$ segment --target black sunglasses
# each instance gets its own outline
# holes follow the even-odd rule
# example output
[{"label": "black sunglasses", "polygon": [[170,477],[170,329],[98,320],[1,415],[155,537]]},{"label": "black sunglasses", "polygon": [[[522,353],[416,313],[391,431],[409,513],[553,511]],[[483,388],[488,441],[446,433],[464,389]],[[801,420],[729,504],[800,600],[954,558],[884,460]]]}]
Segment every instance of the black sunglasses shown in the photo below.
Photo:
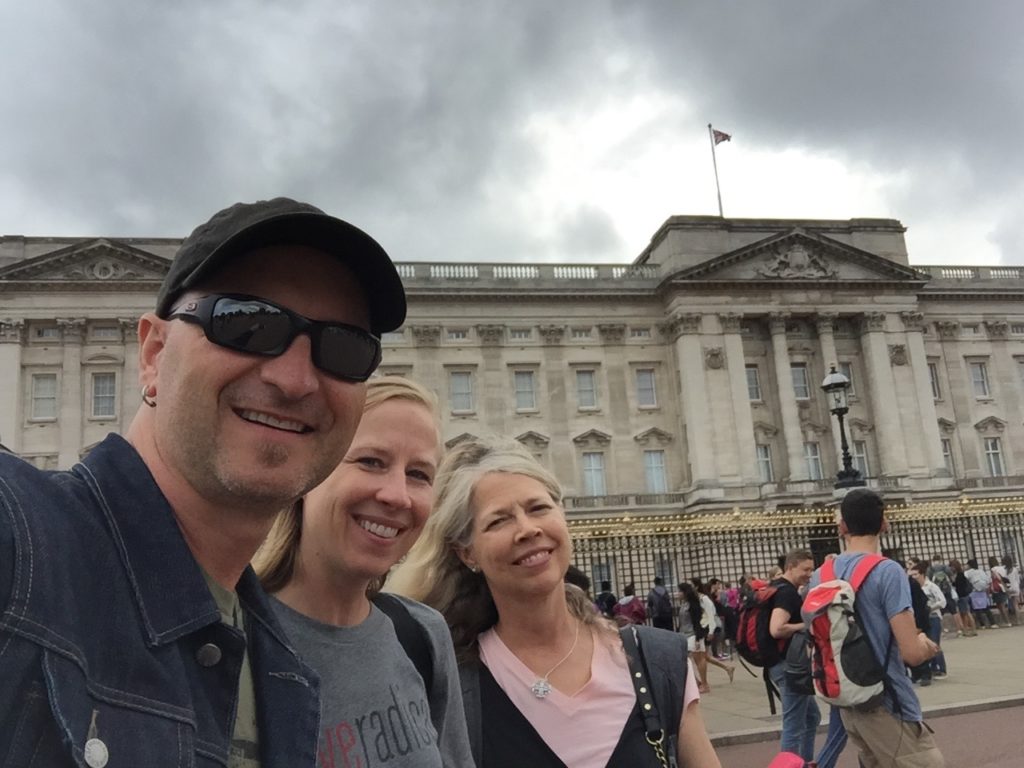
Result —
[{"label": "black sunglasses", "polygon": [[245,295],[211,294],[200,299],[187,301],[171,310],[167,319],[179,319],[201,326],[207,339],[213,343],[235,351],[271,357],[283,354],[299,334],[307,333],[311,339],[312,361],[316,367],[339,379],[358,382],[366,381],[382,360],[380,339],[365,329],[343,323],[315,321],[267,300]]}]

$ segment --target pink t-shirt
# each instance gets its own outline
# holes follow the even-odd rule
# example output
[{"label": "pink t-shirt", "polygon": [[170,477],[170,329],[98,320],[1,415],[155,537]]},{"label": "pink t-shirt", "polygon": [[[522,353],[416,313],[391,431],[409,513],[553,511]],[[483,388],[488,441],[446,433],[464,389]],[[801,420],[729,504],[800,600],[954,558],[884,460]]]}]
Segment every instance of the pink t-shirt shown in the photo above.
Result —
[{"label": "pink t-shirt", "polygon": [[[615,651],[605,642],[595,641],[591,667],[591,679],[577,692],[570,697],[553,687],[547,698],[539,699],[530,691],[538,676],[512,653],[492,629],[479,636],[480,658],[501,688],[538,734],[563,763],[574,768],[605,768],[621,736],[624,726],[636,703],[635,693],[624,654]],[[693,668],[688,668],[684,698],[684,709],[700,698]]]}]

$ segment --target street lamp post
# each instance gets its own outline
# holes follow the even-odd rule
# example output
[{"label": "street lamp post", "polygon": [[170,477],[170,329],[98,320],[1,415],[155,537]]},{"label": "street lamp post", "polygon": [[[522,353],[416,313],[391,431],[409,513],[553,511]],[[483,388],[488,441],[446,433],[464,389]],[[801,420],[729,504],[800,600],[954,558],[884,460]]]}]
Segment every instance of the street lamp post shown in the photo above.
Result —
[{"label": "street lamp post", "polygon": [[852,458],[850,454],[844,426],[844,416],[849,412],[847,392],[850,386],[849,378],[838,372],[833,364],[830,371],[821,384],[821,389],[826,393],[830,412],[838,418],[842,455],[842,467],[837,474],[837,480],[833,487],[839,489],[865,486],[866,482],[859,471],[853,465]]}]

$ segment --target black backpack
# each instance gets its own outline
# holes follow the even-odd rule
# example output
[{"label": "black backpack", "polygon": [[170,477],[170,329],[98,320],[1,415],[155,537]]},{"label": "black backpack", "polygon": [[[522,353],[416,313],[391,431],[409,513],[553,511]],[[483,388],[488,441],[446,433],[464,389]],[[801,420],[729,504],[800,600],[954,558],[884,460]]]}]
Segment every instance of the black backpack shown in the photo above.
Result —
[{"label": "black backpack", "polygon": [[651,600],[652,615],[661,618],[670,618],[674,615],[673,606],[666,590],[663,588],[661,591],[653,590]]}]

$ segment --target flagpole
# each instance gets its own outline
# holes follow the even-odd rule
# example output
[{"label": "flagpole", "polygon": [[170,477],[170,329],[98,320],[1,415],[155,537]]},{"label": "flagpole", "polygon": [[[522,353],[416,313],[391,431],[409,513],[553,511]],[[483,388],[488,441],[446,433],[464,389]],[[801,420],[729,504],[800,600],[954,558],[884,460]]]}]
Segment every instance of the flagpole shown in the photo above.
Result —
[{"label": "flagpole", "polygon": [[717,199],[720,217],[724,218],[721,194],[717,167],[717,163],[715,149],[715,143],[713,131],[711,123],[709,123],[708,128],[712,154],[715,179],[716,185]]}]

